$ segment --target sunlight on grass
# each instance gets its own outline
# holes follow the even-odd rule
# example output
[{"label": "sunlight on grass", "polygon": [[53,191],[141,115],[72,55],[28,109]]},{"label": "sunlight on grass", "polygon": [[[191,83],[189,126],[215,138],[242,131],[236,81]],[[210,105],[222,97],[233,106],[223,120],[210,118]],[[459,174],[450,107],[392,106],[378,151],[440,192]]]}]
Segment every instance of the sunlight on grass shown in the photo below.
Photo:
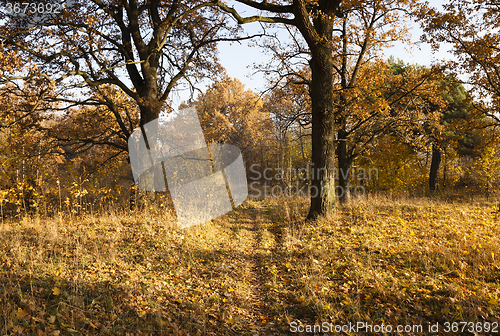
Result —
[{"label": "sunlight on grass", "polygon": [[288,334],[290,322],[315,323],[323,321],[342,324],[359,321],[390,324],[466,321],[497,321],[500,317],[499,298],[500,293],[499,234],[498,219],[493,213],[493,203],[447,203],[422,199],[388,199],[381,197],[354,201],[338,210],[336,215],[303,224],[308,204],[304,199],[286,200],[280,199],[248,200],[235,211],[205,224],[185,230],[175,229],[175,217],[162,211],[115,213],[99,216],[40,218],[27,218],[17,221],[5,221],[0,230],[0,331],[4,334],[63,335],[162,334],[167,335]]}]

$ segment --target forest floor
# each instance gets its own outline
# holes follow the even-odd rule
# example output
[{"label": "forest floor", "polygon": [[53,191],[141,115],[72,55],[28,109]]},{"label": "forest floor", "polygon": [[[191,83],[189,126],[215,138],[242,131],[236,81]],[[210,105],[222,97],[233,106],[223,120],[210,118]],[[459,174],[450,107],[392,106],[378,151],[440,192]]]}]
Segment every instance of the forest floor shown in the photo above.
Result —
[{"label": "forest floor", "polygon": [[[71,217],[67,216],[50,219],[26,218],[16,221],[5,221],[0,227],[0,335],[286,335],[301,331],[320,334],[345,326],[342,335],[372,334],[368,328],[392,328],[392,334],[413,335],[438,329],[434,334],[470,334],[485,335],[500,331],[500,219],[492,202],[440,202],[427,199],[392,199],[379,197],[355,201],[340,208],[334,216],[303,224],[308,202],[302,199],[249,199],[236,210],[208,223],[183,230],[173,228],[174,219],[161,209],[94,216]],[[397,333],[398,326],[406,328],[406,332]]]}]

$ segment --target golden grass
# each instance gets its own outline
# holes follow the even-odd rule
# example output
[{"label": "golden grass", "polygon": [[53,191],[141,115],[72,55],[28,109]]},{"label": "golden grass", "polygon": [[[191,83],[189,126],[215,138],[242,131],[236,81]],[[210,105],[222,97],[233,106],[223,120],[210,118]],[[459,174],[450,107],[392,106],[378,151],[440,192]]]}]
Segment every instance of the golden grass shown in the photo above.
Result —
[{"label": "golden grass", "polygon": [[101,216],[65,217],[49,219],[27,218],[20,221],[5,221],[0,230],[0,335],[269,335],[290,334],[290,322],[343,324],[360,321],[375,324],[422,324],[461,321],[499,321],[500,269],[499,218],[495,218],[493,203],[449,203],[419,199],[387,199],[379,197],[356,200],[338,210],[337,215],[304,224],[308,201],[301,199],[249,199],[237,210],[211,222],[185,230],[175,229],[172,215],[160,209],[152,209],[142,213],[113,213]]}]

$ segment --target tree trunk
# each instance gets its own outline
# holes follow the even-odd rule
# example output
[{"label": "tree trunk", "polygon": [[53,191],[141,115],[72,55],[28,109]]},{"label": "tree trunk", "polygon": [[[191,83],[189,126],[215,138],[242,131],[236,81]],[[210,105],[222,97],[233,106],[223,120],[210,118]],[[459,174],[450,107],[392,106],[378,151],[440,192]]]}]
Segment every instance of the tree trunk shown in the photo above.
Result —
[{"label": "tree trunk", "polygon": [[340,203],[346,203],[350,198],[350,192],[349,177],[350,173],[351,163],[348,156],[347,149],[347,135],[345,131],[341,130],[338,133],[338,138],[337,143],[336,152],[338,163],[338,186],[336,186],[336,196]]},{"label": "tree trunk", "polygon": [[435,144],[433,144],[432,147],[432,156],[430,169],[429,178],[429,186],[431,191],[434,191],[438,189],[438,173],[441,160],[441,151],[439,147]]},{"label": "tree trunk", "polygon": [[445,151],[443,154],[444,167],[443,168],[443,178],[442,189],[444,190],[446,189],[447,181],[447,157]]},{"label": "tree trunk", "polygon": [[304,145],[302,135],[302,126],[299,125],[299,138],[301,150],[302,164],[303,166],[305,162],[306,161],[305,156],[304,149]]},{"label": "tree trunk", "polygon": [[[145,136],[144,140],[148,151],[158,146],[157,134],[158,130],[152,125],[148,126],[150,131],[147,137],[144,127],[145,125],[159,118],[161,108],[161,104],[157,97],[157,92],[156,83],[151,82],[148,86],[146,83],[140,92],[142,98],[139,102],[140,114],[140,126],[143,136]],[[164,188],[159,187],[165,184],[163,171],[157,167],[152,172],[152,177],[153,183],[151,187],[153,192],[164,191]]]},{"label": "tree trunk", "polygon": [[[312,105],[312,164],[311,185],[309,190],[311,202],[310,209],[307,219],[313,219],[320,215],[326,215],[334,212],[335,204],[335,195],[334,180],[332,176],[334,168],[334,151],[335,147],[334,132],[334,119],[333,76],[334,72],[331,48],[328,43],[318,46],[310,62],[312,77],[310,88],[311,101]],[[331,21],[320,19],[315,20],[315,26],[319,34],[332,37],[333,27]]]},{"label": "tree trunk", "polygon": [[156,95],[153,91],[147,95],[147,98],[142,98],[139,104],[140,114],[140,125],[141,127],[150,122],[158,118],[159,116],[162,105],[159,100],[152,96]]},{"label": "tree trunk", "polygon": [[133,179],[130,187],[129,202],[129,210],[132,211],[137,209],[137,202],[138,192],[137,187]]}]

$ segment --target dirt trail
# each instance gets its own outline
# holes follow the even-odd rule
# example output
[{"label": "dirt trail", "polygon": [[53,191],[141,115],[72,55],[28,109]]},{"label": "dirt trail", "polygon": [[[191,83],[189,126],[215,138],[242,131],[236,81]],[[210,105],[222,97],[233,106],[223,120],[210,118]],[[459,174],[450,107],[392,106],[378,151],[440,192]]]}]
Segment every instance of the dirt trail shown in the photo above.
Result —
[{"label": "dirt trail", "polygon": [[240,210],[239,224],[236,229],[234,243],[238,245],[233,247],[242,257],[239,264],[240,270],[239,274],[245,279],[234,279],[235,281],[246,282],[248,290],[242,293],[242,305],[245,308],[242,317],[245,321],[242,326],[243,332],[248,332],[252,335],[275,335],[279,334],[272,310],[272,304],[270,292],[271,273],[272,269],[273,251],[276,245],[277,240],[275,235],[268,230],[272,224],[265,216],[266,208],[261,208],[259,203],[255,203]]}]

